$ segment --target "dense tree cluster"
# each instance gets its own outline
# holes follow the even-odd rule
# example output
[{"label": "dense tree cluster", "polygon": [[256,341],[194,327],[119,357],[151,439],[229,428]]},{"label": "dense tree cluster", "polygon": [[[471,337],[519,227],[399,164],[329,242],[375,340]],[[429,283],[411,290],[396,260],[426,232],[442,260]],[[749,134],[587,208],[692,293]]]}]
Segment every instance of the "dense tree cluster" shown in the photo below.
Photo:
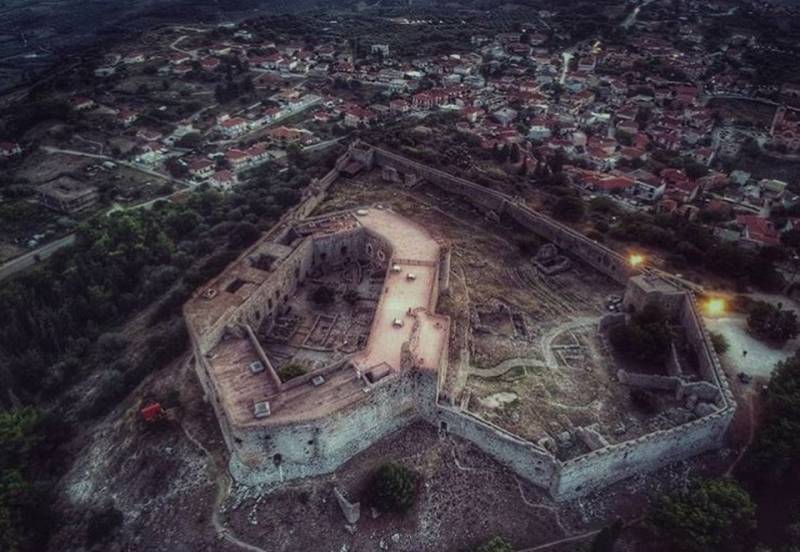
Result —
[{"label": "dense tree cluster", "polygon": [[[53,410],[45,417],[64,421],[57,429],[29,408],[16,408],[0,413],[0,548],[4,550],[40,550],[53,524],[42,524],[44,476],[36,469],[64,456],[51,453],[70,436],[70,423],[102,415],[121,402],[147,374],[169,362],[185,350],[189,340],[179,309],[195,288],[220,272],[301,196],[301,188],[317,173],[304,173],[295,168],[279,173],[273,169],[256,174],[254,179],[225,195],[202,188],[187,195],[182,203],[157,202],[152,208],[117,212],[91,220],[77,229],[75,246],[62,250],[27,274],[4,283],[0,293],[0,405],[41,404]],[[113,509],[98,513],[88,541],[101,542],[120,520]],[[150,306],[146,331],[130,338],[119,331],[128,319]],[[89,380],[93,383],[67,400],[61,400],[74,385]],[[49,454],[38,454],[35,444],[48,443]],[[313,170],[323,172],[329,164],[323,161]]]},{"label": "dense tree cluster", "polygon": [[617,325],[612,327],[609,333],[609,339],[616,350],[625,355],[642,362],[663,362],[667,357],[672,339],[666,315],[657,305],[647,305],[641,312],[635,313],[627,323]]},{"label": "dense tree cluster", "polygon": [[781,304],[774,305],[761,301],[757,301],[749,306],[747,322],[749,330],[757,336],[765,340],[782,344],[798,335],[800,329],[796,313],[792,310],[784,309]]},{"label": "dense tree cluster", "polygon": [[626,242],[634,242],[647,246],[659,248],[668,252],[668,261],[677,268],[682,268],[688,265],[701,266],[713,273],[733,280],[742,287],[752,285],[762,290],[773,291],[781,287],[782,278],[775,268],[775,262],[782,259],[782,251],[771,248],[764,248],[757,252],[742,249],[734,244],[720,241],[701,224],[686,221],[683,217],[667,215],[652,216],[641,214],[631,214],[623,217],[608,233],[611,238]]},{"label": "dense tree cluster", "polygon": [[663,498],[650,516],[650,523],[660,537],[670,544],[672,550],[680,550],[684,552],[710,552],[724,550],[732,552],[744,548],[743,536],[755,527],[755,508],[747,492],[732,480],[722,479],[695,483],[685,490],[676,492]]},{"label": "dense tree cluster", "polygon": [[779,363],[772,376],[768,387],[764,423],[757,435],[748,464],[752,472],[763,478],[780,479],[792,469],[800,468],[800,353],[796,352],[791,358]]},{"label": "dense tree cluster", "polygon": [[47,486],[34,482],[31,464],[32,455],[41,447],[43,440],[42,430],[43,422],[40,412],[29,407],[6,412],[0,410],[0,549],[11,552],[36,548],[42,544],[41,534],[47,531],[39,531],[48,523],[49,511]]}]

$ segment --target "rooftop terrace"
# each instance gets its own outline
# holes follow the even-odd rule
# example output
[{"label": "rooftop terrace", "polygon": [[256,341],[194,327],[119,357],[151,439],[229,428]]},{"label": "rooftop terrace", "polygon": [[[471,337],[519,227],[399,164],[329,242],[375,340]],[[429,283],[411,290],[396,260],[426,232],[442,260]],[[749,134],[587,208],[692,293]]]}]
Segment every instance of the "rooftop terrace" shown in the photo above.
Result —
[{"label": "rooftop terrace", "polygon": [[[391,211],[373,207],[297,225],[294,229],[300,236],[322,237],[335,232],[349,232],[360,228],[387,241],[393,250],[373,319],[366,347],[349,357],[337,352],[328,365],[278,386],[265,370],[254,374],[249,367],[261,357],[250,338],[228,335],[216,344],[206,356],[210,375],[232,424],[239,426],[269,425],[288,422],[304,421],[325,417],[359,401],[370,387],[401,373],[408,365],[403,363],[403,344],[408,343],[414,366],[421,369],[436,370],[446,355],[449,325],[447,317],[434,314],[440,250],[439,244],[423,227]],[[269,278],[269,272],[248,267],[245,259],[237,262],[217,281],[218,293],[230,296],[222,302],[218,296],[207,301],[220,305],[209,310],[211,304],[204,307],[212,318],[232,313],[229,309],[239,304]],[[277,264],[290,255],[283,246],[277,250],[265,244],[252,250],[249,255],[261,250],[282,253],[273,262]],[[247,283],[232,292],[224,291],[225,281],[249,275]],[[269,402],[269,416],[255,417],[254,404],[264,401]],[[325,382],[315,384],[311,381],[319,374]],[[204,301],[201,295],[194,301]]]}]

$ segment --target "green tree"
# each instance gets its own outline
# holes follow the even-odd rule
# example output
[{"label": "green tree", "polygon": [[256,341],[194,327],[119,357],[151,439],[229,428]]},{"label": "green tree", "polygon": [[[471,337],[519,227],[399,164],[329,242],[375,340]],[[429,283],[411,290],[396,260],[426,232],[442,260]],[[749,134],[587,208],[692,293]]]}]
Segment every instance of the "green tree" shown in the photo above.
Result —
[{"label": "green tree", "polygon": [[39,502],[37,493],[30,481],[29,475],[32,452],[42,439],[39,429],[41,421],[39,413],[30,407],[0,413],[0,550],[12,552],[26,549],[31,546],[34,536],[31,530],[44,512],[36,512]]},{"label": "green tree", "polygon": [[643,362],[660,362],[666,360],[672,339],[665,313],[655,305],[649,305],[640,312],[636,314],[626,323],[613,326],[609,332],[609,339],[616,350],[625,355]]},{"label": "green tree", "polygon": [[418,478],[417,474],[408,468],[399,464],[389,463],[381,466],[373,475],[369,487],[370,501],[379,511],[402,513],[408,511],[413,505],[416,499]]},{"label": "green tree", "polygon": [[660,538],[672,545],[672,549],[687,552],[708,552],[720,550],[732,551],[738,548],[745,535],[755,527],[755,508],[748,493],[731,479],[718,479],[692,484],[687,490],[677,492],[663,498],[650,517],[650,523]]},{"label": "green tree", "polygon": [[727,339],[723,334],[716,332],[710,332],[710,336],[712,344],[716,353],[719,355],[725,354],[729,349],[729,343]]},{"label": "green tree", "polygon": [[761,301],[756,301],[750,307],[747,321],[749,330],[762,339],[779,343],[783,343],[797,336],[800,332],[797,316],[794,312],[783,308],[782,304],[774,305]]},{"label": "green tree", "polygon": [[498,536],[496,536],[478,547],[473,552],[514,552],[513,547],[506,540]]},{"label": "green tree", "polygon": [[764,423],[757,435],[748,463],[752,471],[759,476],[778,479],[794,465],[800,464],[800,352],[796,352],[792,357],[779,363],[773,373],[768,387]]}]

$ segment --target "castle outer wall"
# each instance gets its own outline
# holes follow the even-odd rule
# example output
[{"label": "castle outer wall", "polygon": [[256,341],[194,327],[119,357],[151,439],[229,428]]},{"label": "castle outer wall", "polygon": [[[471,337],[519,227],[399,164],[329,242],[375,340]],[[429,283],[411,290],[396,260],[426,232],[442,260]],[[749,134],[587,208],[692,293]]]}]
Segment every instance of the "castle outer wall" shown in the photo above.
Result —
[{"label": "castle outer wall", "polygon": [[[698,311],[694,296],[686,290],[673,294],[644,293],[638,288],[630,291],[632,303],[654,300],[668,303],[678,316],[697,358],[701,377],[720,390],[714,412],[679,426],[601,448],[563,463],[544,449],[452,405],[438,404],[444,365],[436,372],[411,371],[371,389],[366,400],[324,419],[262,428],[232,428],[209,375],[205,355],[234,321],[255,325],[297,288],[312,266],[321,261],[323,252],[327,261],[338,255],[347,255],[371,242],[373,253],[383,245],[377,237],[361,234],[308,242],[296,250],[278,278],[220,318],[216,325],[201,332],[188,320],[198,376],[215,411],[231,455],[230,468],[236,480],[246,484],[275,484],[295,478],[330,473],[354,455],[391,433],[419,419],[470,441],[527,480],[549,491],[556,500],[572,499],[636,474],[645,473],[721,446],[735,411],[735,402]],[[332,171],[313,185],[310,193],[260,243],[281,234],[290,222],[304,219],[325,199],[326,191],[349,161],[359,160],[367,169],[389,167],[414,181],[423,180],[467,201],[479,210],[507,217],[623,285],[642,271],[631,268],[620,254],[515,201],[512,197],[365,144],[355,144],[338,162]],[[448,279],[439,272],[434,298]],[[450,264],[443,257],[439,270]]]}]

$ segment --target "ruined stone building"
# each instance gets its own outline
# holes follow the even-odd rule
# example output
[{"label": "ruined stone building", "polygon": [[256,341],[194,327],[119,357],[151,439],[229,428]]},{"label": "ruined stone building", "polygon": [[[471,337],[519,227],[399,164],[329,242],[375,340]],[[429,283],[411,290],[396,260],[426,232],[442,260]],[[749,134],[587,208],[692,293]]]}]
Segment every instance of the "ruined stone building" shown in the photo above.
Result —
[{"label": "ruined stone building", "polygon": [[[659,276],[631,268],[620,255],[500,193],[359,142],[341,158],[331,173],[313,185],[301,204],[217,278],[199,290],[184,308],[195,356],[197,374],[216,413],[230,454],[230,470],[236,480],[246,484],[277,484],[291,479],[328,473],[387,434],[420,419],[469,440],[526,479],[550,492],[557,499],[569,499],[638,473],[642,473],[720,446],[736,406],[697,309],[692,293]],[[449,287],[450,251],[424,228],[388,209],[377,206],[309,218],[341,170],[355,162],[365,170],[380,169],[385,179],[401,183],[422,181],[464,198],[492,216],[507,216],[559,247],[563,252],[627,286],[625,303],[635,309],[657,300],[682,324],[703,381],[687,383],[678,370],[667,379],[637,378],[637,374],[620,374],[620,383],[665,389],[691,397],[703,407],[695,420],[613,445],[584,432],[592,452],[564,461],[557,458],[542,442],[530,442],[466,411],[442,391],[448,367],[449,319],[436,313],[437,297]],[[355,346],[350,339],[305,374],[284,381],[259,336],[259,328],[271,328],[292,309],[292,297],[305,292],[316,275],[348,265],[382,275],[366,338]]]}]

